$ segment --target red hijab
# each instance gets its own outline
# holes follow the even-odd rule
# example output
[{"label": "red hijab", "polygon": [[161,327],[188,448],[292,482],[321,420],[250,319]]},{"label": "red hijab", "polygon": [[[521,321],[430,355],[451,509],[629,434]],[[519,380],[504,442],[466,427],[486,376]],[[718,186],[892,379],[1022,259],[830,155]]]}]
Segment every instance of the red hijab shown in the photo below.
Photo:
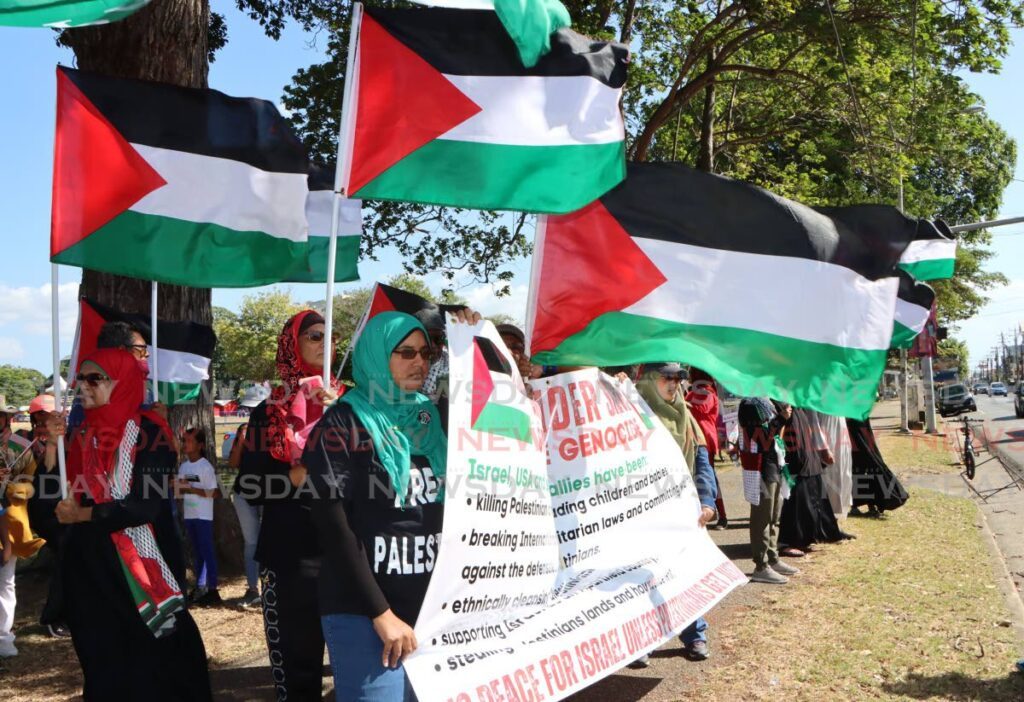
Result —
[{"label": "red hijab", "polygon": [[[313,310],[304,310],[291,317],[284,326],[279,336],[276,363],[278,377],[283,383],[274,389],[267,403],[267,412],[269,421],[267,438],[270,452],[273,458],[290,464],[300,457],[309,430],[323,414],[323,406],[301,391],[300,382],[303,378],[322,376],[322,369],[311,366],[301,357],[300,336],[304,320],[312,314],[319,318],[320,314]],[[336,390],[339,384],[333,377],[330,382],[332,388]],[[317,323],[323,323],[321,318],[306,324],[307,328]]]},{"label": "red hijab", "polygon": [[85,420],[70,442],[67,467],[69,484],[75,493],[80,494],[84,491],[98,503],[111,500],[108,482],[113,467],[114,457],[119,447],[129,420],[140,421],[140,405],[143,400],[145,375],[136,358],[129,352],[119,349],[99,349],[87,356],[82,362],[90,362],[100,368],[114,383],[108,403],[98,408],[85,410]]}]

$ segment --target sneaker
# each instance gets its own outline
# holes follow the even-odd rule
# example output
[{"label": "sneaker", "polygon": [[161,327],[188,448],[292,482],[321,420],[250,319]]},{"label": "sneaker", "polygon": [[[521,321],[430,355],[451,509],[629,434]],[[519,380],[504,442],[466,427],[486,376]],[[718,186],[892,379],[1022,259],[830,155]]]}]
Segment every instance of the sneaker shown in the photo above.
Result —
[{"label": "sneaker", "polygon": [[800,573],[801,570],[780,560],[770,564],[770,568],[777,573],[784,576],[792,576]]},{"label": "sneaker", "polygon": [[50,637],[55,638],[69,638],[71,635],[67,627],[63,624],[48,624],[46,628]]},{"label": "sneaker", "polygon": [[650,667],[650,659],[649,655],[644,655],[627,665],[631,669],[644,669]]},{"label": "sneaker", "polygon": [[1024,659],[1022,659],[1017,661],[1015,665],[1017,672],[1024,674]]},{"label": "sneaker", "polygon": [[724,518],[718,520],[716,524],[714,525],[713,529],[718,530],[726,530],[728,527],[728,520]]},{"label": "sneaker", "polygon": [[710,655],[709,647],[706,641],[702,640],[698,640],[684,646],[684,654],[689,660],[698,661],[707,660]]},{"label": "sneaker", "polygon": [[238,605],[243,609],[253,609],[261,607],[261,598],[257,588],[247,588]]},{"label": "sneaker", "polygon": [[208,591],[208,589],[204,587],[203,588],[197,587],[188,594],[187,599],[188,604],[194,604],[200,599],[206,595]]},{"label": "sneaker", "polygon": [[219,591],[215,588],[206,590],[200,597],[193,600],[192,604],[197,607],[205,607],[218,606],[223,603]]},{"label": "sneaker", "polygon": [[749,576],[752,582],[767,584],[787,584],[789,579],[778,573],[768,566],[763,566],[755,569],[754,573]]},{"label": "sneaker", "polygon": [[13,643],[8,643],[0,645],[0,659],[9,658],[18,656],[18,650]]}]

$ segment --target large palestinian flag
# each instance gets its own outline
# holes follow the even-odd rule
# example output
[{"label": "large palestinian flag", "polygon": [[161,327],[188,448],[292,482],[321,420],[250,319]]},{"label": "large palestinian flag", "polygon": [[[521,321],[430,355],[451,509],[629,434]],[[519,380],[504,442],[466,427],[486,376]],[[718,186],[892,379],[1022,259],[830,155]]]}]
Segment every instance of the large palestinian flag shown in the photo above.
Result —
[{"label": "large palestinian flag", "polygon": [[951,278],[954,274],[956,250],[956,238],[943,221],[936,221],[933,228],[923,228],[907,248],[900,260],[900,267],[909,273],[916,279],[922,281]]},{"label": "large palestinian flag", "polygon": [[476,336],[473,342],[473,378],[471,412],[471,427],[477,431],[503,436],[523,442],[531,442],[532,417],[530,400],[518,387],[515,381],[510,359],[498,349],[497,345],[486,337]]},{"label": "large palestinian flag", "polygon": [[252,286],[281,281],[293,268],[306,266],[307,223],[305,215],[308,163],[304,149],[271,102],[230,97],[216,91],[191,89],[152,82],[116,79],[59,67],[51,235],[51,261],[150,280],[202,287]]},{"label": "large palestinian flag", "polygon": [[111,23],[127,17],[148,4],[149,0],[0,0],[0,25],[26,27],[48,27],[59,29]]},{"label": "large palestinian flag", "polygon": [[565,28],[550,36],[551,50],[532,68],[524,68],[514,45],[494,12],[444,9],[357,9],[352,26],[357,40],[354,74],[346,88],[342,145],[344,190],[349,196],[473,208],[562,213],[578,209],[601,195],[624,178],[624,128],[618,100],[626,77],[627,47],[589,40]]},{"label": "large palestinian flag", "polygon": [[100,330],[106,322],[123,321],[144,332],[149,348],[151,370],[155,357],[160,401],[168,405],[191,403],[199,395],[203,382],[209,378],[209,369],[216,342],[216,336],[212,327],[193,322],[175,322],[159,321],[157,336],[158,348],[154,350],[149,333],[150,319],[145,315],[120,312],[84,298],[80,300],[80,316],[71,362],[72,376],[76,375],[82,359],[96,348]]},{"label": "large palestinian flag", "polygon": [[890,347],[906,349],[912,346],[915,338],[925,327],[930,315],[935,298],[935,291],[928,285],[916,280],[906,272],[901,270],[896,305],[893,335]]},{"label": "large palestinian flag", "polygon": [[[327,278],[327,264],[335,195],[333,188],[335,167],[311,165],[308,181],[309,189],[305,212],[309,227],[305,261],[283,279],[287,282],[325,282]],[[339,227],[337,237],[335,283],[359,280],[358,265],[362,227],[361,201],[341,197],[339,216]]]},{"label": "large palestinian flag", "polygon": [[571,365],[620,365],[638,362],[683,361],[707,370],[735,394],[772,397],[829,414],[862,418],[870,411],[893,331],[897,288],[896,263],[922,223],[900,215],[894,208],[860,207],[825,214],[756,187],[673,164],[630,164],[627,181],[596,202],[571,215],[541,218],[535,252],[529,318],[531,351],[536,363]]}]

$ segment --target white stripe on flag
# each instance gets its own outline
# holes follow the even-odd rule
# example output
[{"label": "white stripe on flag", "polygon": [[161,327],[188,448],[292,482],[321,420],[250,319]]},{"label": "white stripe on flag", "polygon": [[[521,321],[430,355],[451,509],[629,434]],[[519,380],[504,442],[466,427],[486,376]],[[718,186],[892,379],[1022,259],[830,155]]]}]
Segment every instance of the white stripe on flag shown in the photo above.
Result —
[{"label": "white stripe on flag", "polygon": [[799,258],[735,252],[634,237],[634,241],[662,271],[668,281],[623,312],[687,324],[745,329],[801,340],[863,350],[888,350],[893,326],[898,279],[894,277],[871,281],[845,267]]},{"label": "white stripe on flag", "polygon": [[528,146],[549,146],[611,143],[624,141],[624,125],[619,105],[621,90],[612,88],[589,76],[470,76],[445,74],[446,78],[483,110],[439,137],[444,140]]},{"label": "white stripe on flag", "polygon": [[[332,222],[334,192],[329,190],[310,191],[306,204],[306,216],[309,226],[309,237],[330,237]],[[362,230],[361,200],[355,199],[342,198],[340,210],[338,236],[361,236]]]},{"label": "white stripe on flag", "polygon": [[956,259],[956,241],[945,239],[930,239],[911,241],[900,258],[900,263],[907,264],[923,261]]},{"label": "white stripe on flag", "polygon": [[131,145],[167,181],[166,185],[152,192],[131,206],[131,211],[199,223],[212,223],[239,232],[260,232],[278,238],[304,243],[307,236],[305,208],[308,191],[307,175],[267,172],[238,161],[136,144]]},{"label": "white stripe on flag", "polygon": [[[209,368],[211,360],[202,356],[186,352],[163,349],[158,349],[156,357],[159,377],[157,378],[158,382],[165,382],[191,384],[198,383],[209,378]],[[149,352],[153,356],[153,349],[150,345]]]},{"label": "white stripe on flag", "polygon": [[904,326],[918,332],[922,331],[930,315],[930,310],[904,300],[897,298],[895,313],[895,320]]}]

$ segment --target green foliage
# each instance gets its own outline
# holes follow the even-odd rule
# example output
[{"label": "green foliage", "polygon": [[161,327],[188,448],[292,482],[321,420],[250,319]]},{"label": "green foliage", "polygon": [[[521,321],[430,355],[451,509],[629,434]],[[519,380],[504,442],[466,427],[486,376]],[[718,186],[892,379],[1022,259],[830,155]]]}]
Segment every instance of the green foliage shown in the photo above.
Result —
[{"label": "green foliage", "polygon": [[0,395],[4,395],[8,404],[18,406],[27,405],[38,393],[43,387],[47,379],[44,374],[36,370],[7,364],[2,364],[0,368]]},{"label": "green foliage", "polygon": [[939,342],[938,345],[939,356],[958,359],[957,370],[961,379],[965,380],[969,378],[969,351],[966,342],[960,340],[955,338],[950,337]]},{"label": "green foliage", "polygon": [[214,308],[214,327],[218,340],[213,362],[215,376],[220,380],[245,380],[257,382],[274,379],[276,375],[275,363],[278,339],[282,329],[289,318],[301,309],[288,292],[267,292],[245,297],[238,313],[232,313],[222,308]]}]

